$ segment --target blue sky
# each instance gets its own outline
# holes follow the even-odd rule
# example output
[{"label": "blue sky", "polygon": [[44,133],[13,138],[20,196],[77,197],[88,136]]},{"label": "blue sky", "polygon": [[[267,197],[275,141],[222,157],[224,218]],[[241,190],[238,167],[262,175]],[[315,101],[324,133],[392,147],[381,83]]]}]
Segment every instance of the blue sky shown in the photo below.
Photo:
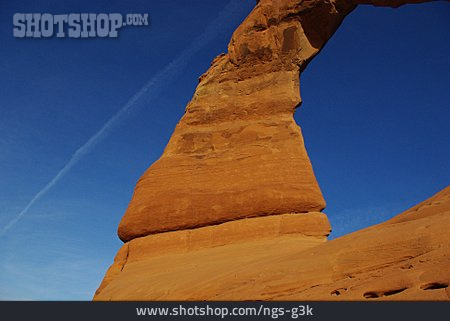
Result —
[{"label": "blue sky", "polygon": [[[229,6],[223,1],[95,1],[7,1],[0,2],[0,228],[4,227],[20,213],[29,202],[69,161],[76,150],[82,146],[152,78],[159,77],[135,106],[96,144],[15,224],[0,236],[0,299],[90,300],[121,243],[116,236],[117,227],[130,199],[135,183],[147,167],[159,157],[193,93],[199,76],[206,70],[214,57],[225,50],[231,34],[252,8],[255,1],[237,1],[238,6]],[[361,6],[347,18],[319,56],[313,60],[301,77],[302,105],[295,117],[302,127],[307,149],[328,205],[326,209],[336,237],[385,220],[432,195],[449,184],[450,134],[450,87],[450,4],[442,2],[391,9]],[[17,12],[34,12],[59,14],[77,12],[113,13],[149,13],[150,26],[121,28],[118,39],[55,39],[19,39],[12,36],[12,15]],[[209,24],[216,26],[200,41],[195,42]],[[166,69],[173,60],[180,62],[174,70]],[[187,49],[192,54],[177,60]],[[223,16],[212,23],[221,12]]]}]

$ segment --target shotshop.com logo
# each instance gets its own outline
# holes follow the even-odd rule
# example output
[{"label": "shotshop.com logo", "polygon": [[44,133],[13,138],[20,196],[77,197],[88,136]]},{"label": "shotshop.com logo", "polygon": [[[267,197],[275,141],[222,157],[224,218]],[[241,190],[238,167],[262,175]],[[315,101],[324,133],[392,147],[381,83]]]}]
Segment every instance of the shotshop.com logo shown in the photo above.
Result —
[{"label": "shotshop.com logo", "polygon": [[13,20],[14,27],[12,36],[21,38],[28,37],[32,38],[51,37],[55,35],[59,39],[67,36],[71,38],[111,37],[118,37],[118,31],[121,27],[129,25],[138,26],[148,25],[148,14],[128,14],[124,17],[118,13],[105,14],[85,13],[78,14],[76,13],[55,15],[46,13],[42,14],[38,13],[14,13]]}]

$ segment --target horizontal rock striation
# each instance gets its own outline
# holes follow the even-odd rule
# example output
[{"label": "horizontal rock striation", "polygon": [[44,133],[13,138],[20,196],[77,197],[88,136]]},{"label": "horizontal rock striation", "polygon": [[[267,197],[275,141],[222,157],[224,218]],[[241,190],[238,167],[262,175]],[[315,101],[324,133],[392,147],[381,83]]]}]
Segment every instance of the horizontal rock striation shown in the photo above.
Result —
[{"label": "horizontal rock striation", "polygon": [[204,226],[241,218],[294,212],[298,213],[323,210],[325,203],[304,146],[301,131],[293,119],[294,110],[301,104],[299,85],[300,73],[331,37],[346,15],[352,11],[358,3],[372,3],[378,5],[397,6],[411,1],[325,1],[261,0],[234,33],[228,47],[228,53],[218,56],[212,63],[208,71],[200,77],[196,90],[173,134],[163,154],[145,173],[138,182],[132,199],[118,229],[119,237],[124,241],[154,233]]},{"label": "horizontal rock striation", "polygon": [[394,7],[426,1],[388,0],[261,0],[234,33],[228,47],[228,53],[216,57],[207,72],[200,77],[196,90],[161,157],[140,178],[126,212],[119,225],[118,235],[124,242],[95,296],[95,300],[251,300],[348,299],[397,298],[401,299],[448,298],[448,279],[438,271],[448,269],[449,238],[448,188],[434,199],[383,224],[325,243],[331,228],[324,213],[325,203],[305,148],[300,128],[292,117],[301,102],[299,76],[313,57],[317,55],[345,17],[360,3]]},{"label": "horizontal rock striation", "polygon": [[[450,235],[448,231],[450,224],[450,186],[430,199],[384,223],[326,242],[319,237],[306,236],[301,233],[295,235],[271,233],[259,238],[254,235],[248,239],[212,247],[199,247],[195,249],[160,252],[154,254],[143,245],[134,242],[146,243],[152,236],[136,239],[124,245],[96,295],[94,300],[302,300],[450,300]],[[290,222],[286,227],[301,226]],[[130,255],[127,262],[125,252],[129,249]],[[300,217],[303,215],[288,215],[287,217]],[[266,218],[256,218],[248,220],[260,220]],[[174,238],[170,238],[175,243],[179,243]]]},{"label": "horizontal rock striation", "polygon": [[97,292],[100,293],[124,268],[126,264],[139,263],[141,261],[159,257],[163,258],[170,254],[190,253],[197,250],[220,247],[227,245],[269,240],[279,242],[288,240],[298,248],[308,248],[324,242],[331,231],[331,227],[325,213],[308,213],[306,214],[287,214],[243,219],[195,229],[189,229],[156,234],[134,239],[124,244],[117,254],[113,264],[109,269]]}]

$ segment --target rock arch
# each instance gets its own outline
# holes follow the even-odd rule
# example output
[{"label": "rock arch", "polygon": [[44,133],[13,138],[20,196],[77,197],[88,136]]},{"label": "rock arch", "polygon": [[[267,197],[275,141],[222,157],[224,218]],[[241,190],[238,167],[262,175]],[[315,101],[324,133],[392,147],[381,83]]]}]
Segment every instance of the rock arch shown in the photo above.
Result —
[{"label": "rock arch", "polygon": [[325,203],[303,143],[301,131],[293,119],[294,110],[301,104],[299,75],[320,51],[347,15],[359,4],[369,4],[394,7],[407,3],[427,2],[418,0],[374,1],[321,0],[303,1],[285,0],[281,1],[261,0],[234,33],[228,47],[228,52],[214,59],[208,71],[200,77],[196,90],[160,159],[153,164],[140,179],[128,208],[119,226],[118,236],[124,241],[156,233],[201,227],[243,218],[291,213],[320,212],[325,208]]}]

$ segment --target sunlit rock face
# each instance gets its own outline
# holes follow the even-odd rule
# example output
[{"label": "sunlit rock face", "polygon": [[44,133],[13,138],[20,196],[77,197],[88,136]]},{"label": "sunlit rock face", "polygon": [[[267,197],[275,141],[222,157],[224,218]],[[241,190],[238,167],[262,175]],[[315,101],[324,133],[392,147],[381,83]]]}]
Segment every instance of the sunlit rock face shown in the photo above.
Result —
[{"label": "sunlit rock face", "polygon": [[[365,251],[363,246],[348,252],[343,263],[329,251],[340,246],[352,249],[351,243],[332,241],[335,247],[323,244],[331,230],[326,215],[322,213],[325,203],[305,148],[301,131],[292,116],[301,103],[300,88],[300,74],[333,34],[345,17],[359,4],[370,4],[395,7],[407,3],[426,2],[422,1],[362,1],[335,0],[325,1],[261,0],[234,33],[228,46],[228,53],[220,55],[214,59],[208,71],[200,77],[196,90],[160,159],[150,166],[138,182],[128,208],[119,226],[118,235],[125,242],[97,292],[96,299],[253,299],[302,298],[301,294],[283,294],[282,288],[300,280],[302,271],[308,270],[312,279],[304,282],[327,280],[336,272],[333,263],[344,268]],[[320,262],[312,260],[286,279],[282,279],[291,256],[295,265],[299,251],[312,251],[312,248],[323,248],[325,253]],[[263,265],[271,268],[268,278],[275,282],[274,292],[255,286],[253,280],[261,276]],[[176,262],[180,257],[191,266],[193,270],[169,267],[165,262]],[[236,286],[236,291],[227,289],[231,276],[223,267],[230,270],[242,286]],[[325,263],[323,273],[313,277],[314,264]],[[311,292],[311,298],[328,299],[330,294]],[[254,271],[240,270],[241,264],[253,263]],[[221,275],[219,285],[208,285],[212,278]],[[203,292],[193,291],[192,286],[195,282],[203,284],[201,288]],[[279,259],[287,264],[278,272],[275,262]],[[362,241],[372,242],[372,236],[362,236]],[[396,225],[400,230],[394,230],[401,236],[402,225]],[[272,264],[265,260],[269,256],[274,257]],[[309,259],[316,252],[306,252]],[[387,238],[381,231],[379,237]],[[383,250],[388,251],[387,243]]]},{"label": "sunlit rock face", "polygon": [[96,300],[312,300],[450,300],[450,233],[450,186],[432,197],[388,221],[327,242],[321,231],[329,228],[325,215],[320,213],[279,215],[244,219],[213,226],[195,229],[162,233],[134,239],[124,244],[106,275],[94,298]]}]

